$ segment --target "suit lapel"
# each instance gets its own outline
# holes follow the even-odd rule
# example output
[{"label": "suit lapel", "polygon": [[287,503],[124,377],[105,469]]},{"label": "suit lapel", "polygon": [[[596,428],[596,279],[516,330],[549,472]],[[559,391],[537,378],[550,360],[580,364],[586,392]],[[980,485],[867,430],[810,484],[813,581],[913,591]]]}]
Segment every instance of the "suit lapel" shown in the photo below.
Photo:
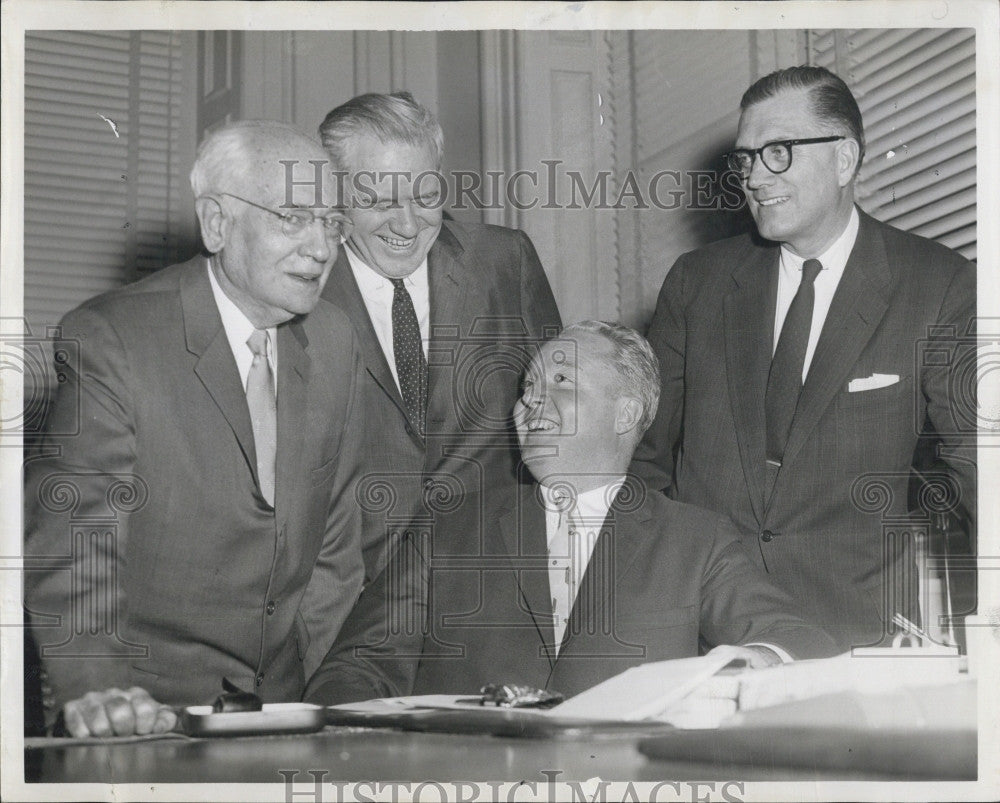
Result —
[{"label": "suit lapel", "polygon": [[[517,504],[499,519],[499,529],[507,555],[511,561],[523,599],[534,621],[539,638],[546,652],[551,666],[555,660],[551,647],[554,641],[553,612],[546,568],[547,547],[544,510],[533,493],[537,485],[522,486],[517,497]],[[537,568],[522,570],[526,559],[537,558]]]},{"label": "suit lapel", "polygon": [[654,531],[645,525],[651,517],[644,506],[634,513],[622,508],[616,499],[604,521],[570,613],[570,618],[559,652],[560,657],[567,653],[569,645],[578,634],[602,636],[612,633],[614,620],[624,609],[623,602],[617,598],[619,591],[626,588],[625,579],[640,554],[646,552],[640,548],[641,540]]},{"label": "suit lapel", "polygon": [[367,371],[395,405],[403,417],[407,417],[406,409],[374,328],[362,295],[353,274],[344,246],[341,250],[331,272],[327,287],[323,294],[324,298],[344,310],[350,319],[358,336]]},{"label": "suit lapel", "polygon": [[430,342],[428,352],[428,394],[427,415],[429,432],[440,431],[440,426],[430,426],[443,424],[454,404],[451,393],[454,365],[459,338],[468,337],[472,332],[462,330],[467,289],[473,282],[469,274],[471,268],[462,262],[463,247],[445,223],[428,254],[428,266],[430,298]]},{"label": "suit lapel", "polygon": [[308,340],[300,322],[294,321],[278,327],[278,353],[277,442],[275,504],[277,519],[276,525],[279,533],[301,489],[289,480],[300,476],[305,434],[303,412],[305,408],[311,361],[306,349]]},{"label": "suit lapel", "polygon": [[756,246],[732,275],[734,287],[724,300],[724,316],[726,368],[730,401],[736,428],[741,459],[751,503],[758,521],[764,519],[765,453],[765,410],[764,399],[773,343],[773,325],[777,291],[778,249]]},{"label": "suit lapel", "polygon": [[187,350],[198,357],[194,370],[232,429],[250,470],[257,482],[257,473],[252,426],[243,385],[216,305],[207,273],[208,268],[204,259],[200,257],[189,262],[181,277],[181,301]]},{"label": "suit lapel", "polygon": [[871,338],[887,310],[893,279],[883,241],[873,220],[862,212],[858,235],[824,324],[791,427],[784,457],[784,465],[791,462],[840,388],[846,381],[862,350]]}]

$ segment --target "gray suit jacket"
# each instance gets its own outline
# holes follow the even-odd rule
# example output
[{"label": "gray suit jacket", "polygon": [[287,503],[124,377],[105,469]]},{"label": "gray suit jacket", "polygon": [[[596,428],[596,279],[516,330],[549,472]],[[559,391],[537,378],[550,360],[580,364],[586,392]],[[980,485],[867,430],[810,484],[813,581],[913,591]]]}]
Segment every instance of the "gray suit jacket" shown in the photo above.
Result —
[{"label": "gray suit jacket", "polygon": [[[56,369],[64,376],[52,409],[42,456],[26,465],[26,603],[54,698],[49,720],[63,703],[90,690],[138,685],[168,704],[204,704],[220,694],[223,676],[271,701],[298,700],[307,677],[327,652],[361,588],[360,523],[353,495],[360,447],[361,359],[353,330],[343,313],[323,302],[311,314],[278,327],[278,440],[275,509],[265,503],[258,489],[251,421],[239,375],[211,290],[203,257],[87,302],[64,317]],[[80,357],[59,361],[59,352]]]},{"label": "gray suit jacket", "polygon": [[498,500],[491,511],[479,495],[469,495],[458,508],[439,514],[428,537],[410,536],[403,543],[379,581],[366,588],[358,607],[368,611],[367,627],[353,632],[349,625],[307,687],[306,700],[327,703],[396,694],[474,693],[487,682],[526,684],[574,695],[639,663],[696,656],[703,646],[764,642],[781,646],[796,658],[831,656],[836,648],[827,635],[797,618],[790,598],[770,584],[736,538],[732,524],[716,514],[670,500],[658,493],[647,494],[635,479],[618,494],[603,525],[579,590],[558,654],[554,648],[553,611],[549,591],[545,514],[533,484]]},{"label": "gray suit jacket", "polygon": [[[894,610],[915,617],[916,576],[906,525],[907,485],[918,435],[931,427],[941,441],[951,476],[935,478],[946,498],[941,505],[975,513],[974,390],[974,363],[975,266],[947,248],[887,226],[862,213],[857,240],[828,314],[793,420],[781,469],[770,493],[765,472],[764,395],[771,356],[779,247],[744,234],[681,256],[664,281],[648,336],[661,362],[662,392],[658,416],[636,454],[632,469],[656,489],[669,486],[673,497],[726,514],[739,528],[745,543],[774,582],[794,597],[802,612],[829,632],[842,648],[878,642]],[[849,393],[849,382],[877,374],[897,375],[900,381],[878,389]]]},{"label": "gray suit jacket", "polygon": [[549,284],[530,240],[523,232],[498,227],[446,221],[429,253],[430,311],[429,380],[425,438],[410,422],[345,254],[340,253],[323,296],[346,311],[358,334],[367,370],[363,388],[365,450],[358,499],[362,509],[367,578],[375,578],[384,566],[387,540],[399,539],[411,523],[427,515],[422,502],[429,495],[461,496],[467,489],[512,486],[517,448],[510,413],[519,392],[519,378],[540,338],[558,333],[561,321]]}]

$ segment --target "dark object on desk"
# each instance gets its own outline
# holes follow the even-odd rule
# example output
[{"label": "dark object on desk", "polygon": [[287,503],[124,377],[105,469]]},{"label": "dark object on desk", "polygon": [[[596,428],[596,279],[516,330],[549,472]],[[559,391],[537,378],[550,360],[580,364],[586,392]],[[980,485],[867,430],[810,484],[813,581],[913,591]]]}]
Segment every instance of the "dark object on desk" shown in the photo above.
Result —
[{"label": "dark object on desk", "polygon": [[213,713],[232,713],[237,712],[260,711],[263,705],[261,698],[249,692],[236,691],[224,693],[218,696],[212,706]]},{"label": "dark object on desk", "polygon": [[353,710],[346,707],[331,707],[326,709],[326,724],[333,726],[349,726],[373,728],[394,728],[403,730],[435,733],[468,734],[535,739],[561,739],[629,737],[634,738],[661,733],[674,729],[671,725],[661,722],[638,722],[611,720],[590,720],[544,715],[534,710],[472,707],[466,710],[427,707],[385,711]]},{"label": "dark object on desk", "polygon": [[250,711],[261,711],[263,704],[262,699],[250,692],[244,690],[237,686],[224,676],[222,683],[225,692],[217,697],[212,706],[213,713],[228,713]]},{"label": "dark object on desk", "polygon": [[503,684],[490,683],[480,689],[482,696],[479,704],[483,706],[491,706],[507,708],[530,708],[545,709],[550,708],[564,701],[564,695],[525,685]]}]

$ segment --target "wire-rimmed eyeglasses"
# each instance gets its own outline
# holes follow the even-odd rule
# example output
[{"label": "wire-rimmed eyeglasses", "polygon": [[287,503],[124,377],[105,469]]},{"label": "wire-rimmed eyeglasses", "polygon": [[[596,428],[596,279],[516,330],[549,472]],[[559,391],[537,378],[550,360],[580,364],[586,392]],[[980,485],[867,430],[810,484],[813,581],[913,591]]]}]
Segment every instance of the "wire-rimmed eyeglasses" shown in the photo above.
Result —
[{"label": "wire-rimmed eyeglasses", "polygon": [[779,174],[788,170],[792,163],[792,147],[798,145],[825,143],[845,139],[845,136],[827,136],[823,137],[802,138],[768,142],[758,149],[736,149],[724,155],[728,168],[746,179],[752,171],[754,158],[759,156],[764,166],[773,173]]},{"label": "wire-rimmed eyeglasses", "polygon": [[294,237],[300,234],[316,220],[320,220],[328,237],[339,239],[349,237],[352,230],[351,221],[343,213],[333,212],[323,215],[318,215],[309,209],[303,208],[295,208],[283,210],[276,210],[227,192],[221,192],[220,195],[225,195],[272,214],[280,218],[282,222],[282,232],[289,237]]}]

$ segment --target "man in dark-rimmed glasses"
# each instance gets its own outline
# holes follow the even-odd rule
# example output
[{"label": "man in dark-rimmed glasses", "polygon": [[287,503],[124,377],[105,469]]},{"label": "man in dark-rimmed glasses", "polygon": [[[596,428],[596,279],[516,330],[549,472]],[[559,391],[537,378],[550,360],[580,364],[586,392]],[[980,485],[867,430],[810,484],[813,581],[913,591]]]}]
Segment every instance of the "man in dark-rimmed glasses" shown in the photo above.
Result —
[{"label": "man in dark-rimmed glasses", "polygon": [[51,411],[43,456],[26,466],[26,603],[45,672],[50,726],[61,713],[72,736],[165,732],[176,723],[175,705],[210,703],[223,691],[223,679],[270,702],[296,701],[308,676],[328,650],[362,586],[360,524],[352,490],[360,448],[360,350],[347,316],[319,298],[348,226],[335,206],[316,206],[315,187],[287,184],[284,163],[326,162],[320,145],[288,125],[259,121],[232,124],[214,132],[201,145],[191,177],[206,254],[86,303],[65,316],[55,358],[63,380]]},{"label": "man in dark-rimmed glasses", "polygon": [[907,485],[919,436],[933,430],[949,474],[941,475],[942,507],[975,517],[974,435],[962,421],[975,420],[973,355],[970,384],[961,382],[970,349],[962,343],[975,313],[975,266],[943,246],[883,224],[855,206],[855,187],[865,148],[861,113],[843,80],[823,68],[795,67],[764,76],[744,93],[735,147],[726,157],[728,167],[739,175],[758,233],[722,241],[680,257],[664,281],[649,336],[662,364],[663,387],[659,413],[637,454],[634,469],[656,488],[669,488],[673,497],[725,513],[734,521],[771,579],[796,599],[802,613],[833,635],[842,649],[881,642],[895,612],[916,620],[917,583],[911,538],[888,525],[907,516]]}]

